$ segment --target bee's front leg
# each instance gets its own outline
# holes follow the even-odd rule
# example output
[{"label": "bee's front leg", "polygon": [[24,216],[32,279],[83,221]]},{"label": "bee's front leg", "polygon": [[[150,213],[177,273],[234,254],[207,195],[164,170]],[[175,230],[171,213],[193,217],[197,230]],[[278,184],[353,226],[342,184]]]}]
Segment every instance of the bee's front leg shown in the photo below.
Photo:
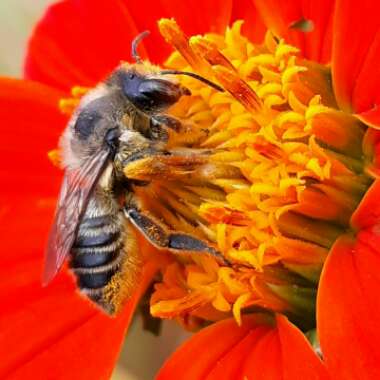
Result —
[{"label": "bee's front leg", "polygon": [[173,130],[177,132],[181,130],[182,125],[181,121],[171,116],[167,115],[159,114],[160,115],[156,115],[152,116],[151,121],[151,126],[154,125],[158,125],[161,127],[165,127]]},{"label": "bee's front leg", "polygon": [[149,138],[155,141],[167,142],[169,138],[168,129],[174,130],[175,132],[179,132],[181,128],[182,123],[177,119],[173,117],[167,115],[163,115],[155,115],[150,118],[149,134]]},{"label": "bee's front leg", "polygon": [[168,230],[164,225],[151,215],[141,211],[134,207],[127,207],[123,210],[126,216],[132,223],[144,236],[149,242],[159,249],[166,249],[177,254],[205,254],[215,257],[218,261],[224,265],[230,266],[230,263],[218,251],[203,240],[197,238],[189,234],[178,232]]}]

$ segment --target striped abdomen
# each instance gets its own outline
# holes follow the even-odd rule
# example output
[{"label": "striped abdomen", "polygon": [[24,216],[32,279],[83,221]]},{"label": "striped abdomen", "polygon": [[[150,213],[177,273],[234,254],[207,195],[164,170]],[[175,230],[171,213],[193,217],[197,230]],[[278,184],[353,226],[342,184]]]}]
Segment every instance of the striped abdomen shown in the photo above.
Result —
[{"label": "striped abdomen", "polygon": [[111,280],[111,279],[120,269],[122,265],[124,253],[124,218],[115,199],[110,195],[104,192],[98,191],[94,195],[90,200],[88,206],[80,224],[75,242],[72,251],[70,265],[76,276],[79,288],[92,300],[98,304],[109,313],[113,313],[112,306],[105,301],[104,296],[104,290]]}]

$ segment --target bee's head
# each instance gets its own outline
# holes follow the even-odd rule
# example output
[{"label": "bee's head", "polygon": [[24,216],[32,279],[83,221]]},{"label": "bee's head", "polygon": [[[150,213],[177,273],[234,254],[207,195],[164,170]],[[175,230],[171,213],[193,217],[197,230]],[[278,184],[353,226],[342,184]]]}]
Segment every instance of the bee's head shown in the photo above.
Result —
[{"label": "bee's head", "polygon": [[138,63],[133,65],[125,64],[118,69],[117,76],[117,83],[125,97],[139,109],[148,113],[154,113],[166,109],[177,102],[182,95],[191,95],[190,91],[175,80],[171,80],[160,73],[158,69],[148,63]]},{"label": "bee's head", "polygon": [[221,87],[205,78],[193,73],[174,70],[163,70],[141,59],[137,51],[138,46],[141,40],[149,35],[149,31],[145,31],[137,36],[132,43],[131,55],[136,62],[135,64],[122,64],[112,77],[112,81],[116,81],[116,85],[120,88],[124,96],[139,109],[147,113],[154,113],[167,108],[176,103],[182,95],[191,95],[190,90],[183,86],[175,79],[173,79],[173,75],[185,75],[190,76],[212,87],[218,91],[224,91]]}]

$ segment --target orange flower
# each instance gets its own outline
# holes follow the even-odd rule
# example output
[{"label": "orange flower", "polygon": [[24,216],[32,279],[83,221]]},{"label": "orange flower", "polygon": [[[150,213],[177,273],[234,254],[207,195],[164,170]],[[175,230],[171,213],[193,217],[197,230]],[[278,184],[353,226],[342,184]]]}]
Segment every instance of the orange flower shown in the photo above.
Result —
[{"label": "orange flower", "polygon": [[[50,7],[31,37],[25,66],[26,80],[0,79],[0,119],[3,132],[2,162],[3,198],[0,215],[3,227],[0,295],[2,310],[0,317],[0,378],[108,379],[137,301],[158,265],[149,261],[140,287],[121,314],[112,320],[79,296],[66,270],[46,289],[39,286],[43,246],[59,184],[60,172],[47,161],[47,152],[54,148],[67,120],[59,111],[58,102],[68,97],[73,86],[93,87],[123,60],[129,60],[130,41],[142,30],[151,29],[152,37],[143,42],[141,51],[152,61],[167,66],[197,70],[222,84],[228,92],[217,95],[189,80],[193,95],[171,112],[199,127],[188,130],[194,144],[214,150],[209,166],[192,179],[205,181],[203,187],[189,189],[161,184],[160,196],[184,217],[176,220],[156,203],[151,209],[172,224],[190,230],[189,218],[203,227],[193,232],[208,237],[233,264],[232,268],[223,266],[208,258],[185,261],[169,257],[160,267],[163,277],[151,299],[151,314],[161,317],[176,317],[186,325],[199,327],[205,321],[215,323],[196,334],[167,361],[157,379],[376,379],[380,377],[379,333],[377,327],[380,311],[377,293],[379,286],[379,165],[378,150],[380,121],[377,59],[380,55],[378,9],[375,1],[288,1],[193,1],[191,5],[168,0],[147,5],[136,1],[66,0]],[[302,331],[316,326],[323,360],[315,354]],[[178,50],[170,55],[170,47],[161,40],[155,23],[163,17],[173,17],[187,35],[208,34],[187,39],[174,21],[160,21],[160,33]],[[184,144],[179,136],[170,141],[174,146]],[[70,110],[70,100],[60,104]],[[244,27],[233,21],[244,18]],[[206,137],[197,133],[207,129]]]}]

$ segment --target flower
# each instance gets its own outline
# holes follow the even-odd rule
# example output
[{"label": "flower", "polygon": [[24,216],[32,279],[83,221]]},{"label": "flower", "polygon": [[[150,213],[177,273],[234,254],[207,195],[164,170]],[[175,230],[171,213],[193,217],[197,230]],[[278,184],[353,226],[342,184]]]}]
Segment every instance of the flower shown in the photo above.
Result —
[{"label": "flower", "polygon": [[[39,286],[42,244],[59,179],[59,171],[50,166],[44,156],[52,148],[67,119],[58,112],[58,100],[68,97],[72,86],[92,87],[130,53],[128,42],[142,29],[152,29],[154,35],[144,43],[145,54],[153,61],[175,68],[188,68],[219,81],[229,92],[219,94],[188,79],[184,80],[194,94],[180,102],[172,111],[177,117],[193,121],[187,133],[170,139],[174,147],[188,143],[214,151],[192,178],[192,192],[173,187],[160,194],[176,213],[166,214],[158,202],[152,209],[174,225],[189,231],[195,221],[203,228],[192,231],[213,241],[233,266],[225,266],[210,258],[175,259],[165,257],[165,265],[153,261],[146,269],[146,282],[159,264],[164,277],[151,298],[151,313],[161,317],[176,317],[189,328],[213,322],[187,342],[167,361],[157,378],[199,378],[374,379],[380,376],[377,320],[379,316],[378,238],[379,234],[378,177],[378,80],[375,61],[380,53],[375,3],[371,1],[308,1],[225,2],[211,1],[193,2],[192,18],[187,5],[167,0],[144,11],[138,2],[64,1],[52,6],[37,26],[30,42],[25,69],[27,80],[2,79],[0,89],[0,116],[8,145],[2,149],[4,207],[1,214],[5,223],[2,256],[5,282],[0,285],[2,304],[0,347],[4,347],[0,375],[12,378],[39,378],[49,373],[54,378],[107,378],[111,372],[125,330],[143,285],[124,311],[112,321],[79,297],[66,271],[46,290]],[[316,326],[322,352],[322,361],[315,353],[302,332],[315,326],[314,300],[317,304]],[[178,50],[170,55],[169,46],[160,42],[155,24],[161,17],[175,17],[177,23],[168,19],[160,21],[160,33]],[[15,248],[14,237],[26,236]],[[189,35],[198,36],[187,40],[178,25]],[[29,222],[38,215],[40,225]],[[233,20],[246,19],[244,27]],[[124,170],[137,174],[136,166]],[[80,365],[86,357],[89,365]],[[183,215],[173,221],[173,215]]]}]

